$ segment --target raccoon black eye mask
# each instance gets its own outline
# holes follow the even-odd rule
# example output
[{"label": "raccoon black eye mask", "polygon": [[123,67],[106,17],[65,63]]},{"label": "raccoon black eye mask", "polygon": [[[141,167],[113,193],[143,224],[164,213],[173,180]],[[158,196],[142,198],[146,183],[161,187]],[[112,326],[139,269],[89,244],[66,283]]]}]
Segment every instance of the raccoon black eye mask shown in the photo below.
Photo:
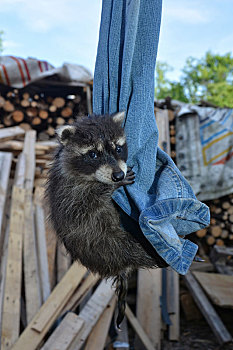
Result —
[{"label": "raccoon black eye mask", "polygon": [[80,118],[73,125],[65,126],[58,130],[59,145],[55,154],[49,174],[46,192],[50,213],[50,219],[59,238],[64,244],[72,259],[78,261],[89,269],[92,273],[97,273],[103,278],[113,277],[117,282],[117,287],[119,298],[119,313],[117,321],[118,327],[124,316],[124,298],[127,288],[127,275],[135,269],[161,266],[161,259],[155,255],[151,256],[144,250],[142,246],[130,233],[125,231],[121,226],[119,214],[112,199],[112,194],[118,187],[133,184],[135,176],[133,172],[126,164],[128,155],[126,137],[121,126],[124,119],[124,113],[120,112],[113,115],[92,116]]}]

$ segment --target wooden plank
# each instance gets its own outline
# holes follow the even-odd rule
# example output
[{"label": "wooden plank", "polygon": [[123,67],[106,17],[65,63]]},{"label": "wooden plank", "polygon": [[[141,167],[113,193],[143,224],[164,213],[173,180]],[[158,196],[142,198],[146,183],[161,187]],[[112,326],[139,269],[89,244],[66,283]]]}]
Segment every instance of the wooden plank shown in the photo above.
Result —
[{"label": "wooden plank", "polygon": [[71,258],[69,254],[68,254],[64,245],[65,244],[59,243],[58,242],[57,251],[57,281],[59,281],[61,280],[68,269],[71,263]]},{"label": "wooden plank", "polygon": [[188,272],[184,277],[187,285],[192,295],[200,310],[216,336],[220,344],[224,344],[229,342],[233,340],[230,334],[219,317],[215,310],[208,300],[203,291],[198,283],[195,279],[191,272]]},{"label": "wooden plank", "polygon": [[173,324],[169,326],[168,333],[169,340],[173,341],[177,341],[179,340],[180,332],[180,316],[179,318],[180,313],[179,306],[180,308],[179,301],[179,277],[178,273],[171,269],[171,268],[166,270],[167,276],[166,274],[167,280],[167,309],[170,316],[170,319],[172,323]]},{"label": "wooden plank", "polygon": [[156,115],[155,115],[157,127],[158,127],[159,134],[158,145],[162,150],[170,155],[171,151],[170,144],[169,122],[168,110],[157,109],[156,107]]},{"label": "wooden plank", "polygon": [[[3,220],[5,211],[5,207],[7,194],[10,172],[12,161],[12,154],[10,153],[6,153],[0,152],[0,247],[1,247],[2,247],[3,241],[4,239],[2,231]],[[3,250],[0,248],[0,252]]]},{"label": "wooden plank", "polygon": [[1,142],[4,141],[16,138],[17,136],[21,136],[25,134],[25,131],[21,128],[18,126],[13,126],[15,127],[11,127],[0,129],[0,140]]},{"label": "wooden plank", "polygon": [[36,135],[36,131],[32,130],[26,132],[25,136],[24,147],[23,151],[26,156],[26,163],[25,182],[25,189],[33,189],[35,173],[35,149]]},{"label": "wooden plank", "polygon": [[37,250],[35,230],[34,209],[32,198],[32,193],[34,181],[35,167],[35,146],[36,134],[34,130],[26,131],[25,137],[23,151],[26,161],[25,176],[25,181],[24,185],[26,190],[25,201],[25,219],[24,242],[24,273],[25,295],[27,322],[28,324],[30,322],[38,311],[42,303],[42,299],[40,283],[38,264]]},{"label": "wooden plank", "polygon": [[42,298],[42,302],[45,302],[48,297],[50,294],[51,290],[50,286],[49,273],[48,265],[47,250],[46,242],[45,223],[44,213],[43,209],[40,205],[36,205],[35,218],[36,216],[36,232],[38,248],[39,273],[40,277],[41,284]]},{"label": "wooden plank", "polygon": [[[131,325],[139,337],[146,349],[147,350],[155,350],[157,349],[151,341],[148,336],[145,332],[137,318],[136,318],[127,304],[125,312],[128,319]],[[156,327],[154,324],[154,328],[156,331],[155,327]]]},{"label": "wooden plank", "polygon": [[93,329],[87,340],[87,342],[85,346],[85,350],[103,350],[105,346],[106,340],[111,322],[113,315],[116,303],[116,296],[114,295],[103,313]]},{"label": "wooden plank", "polygon": [[[23,141],[11,140],[7,141],[3,141],[3,143],[0,139],[0,150],[18,151],[22,151],[24,146],[24,145]],[[52,150],[58,146],[59,145],[55,142],[51,141],[42,141],[40,142],[36,142],[35,146],[35,150],[38,151],[45,151],[50,152],[48,151]]]},{"label": "wooden plank", "polygon": [[116,339],[113,344],[113,349],[120,350],[128,350],[130,346],[129,344],[128,329],[127,324],[127,320],[128,319],[124,318],[121,324],[121,328],[118,332],[117,338]]},{"label": "wooden plank", "polygon": [[3,307],[4,297],[5,285],[6,275],[7,259],[8,251],[9,231],[9,221],[7,225],[5,232],[6,230],[4,237],[3,252],[2,259],[1,257],[0,274],[1,278],[0,279],[0,344],[1,342],[1,333],[2,327]]},{"label": "wooden plank", "polygon": [[1,350],[10,349],[17,339],[19,335],[20,317],[21,280],[22,274],[22,249],[24,225],[24,203],[25,193],[24,189],[13,186],[11,211],[10,216],[10,226],[9,239],[6,274],[5,290],[3,306],[2,329]]},{"label": "wooden plank", "polygon": [[[60,328],[60,331],[58,332],[55,331],[49,338],[41,349],[42,350],[67,350],[77,335],[81,330],[83,328],[84,322],[80,317],[75,314],[71,312],[69,312],[65,317]],[[94,349],[98,349],[100,348],[96,348]]]},{"label": "wooden plank", "polygon": [[68,302],[64,307],[62,311],[63,314],[68,311],[73,311],[78,307],[89,291],[98,281],[100,276],[94,275],[90,273],[85,279],[81,285],[77,288]]},{"label": "wooden plank", "polygon": [[[46,219],[45,221],[45,229],[46,239],[47,255],[49,274],[49,278],[51,290],[53,289],[56,283],[56,259],[57,241],[57,237],[55,232],[51,226],[51,225]],[[34,201],[35,205],[40,205],[44,210],[45,216],[47,216],[46,209],[46,203],[44,199],[44,197],[45,187],[36,186],[35,188],[34,197]],[[69,268],[67,268],[66,273],[68,269]]]},{"label": "wooden plank", "polygon": [[18,161],[16,167],[15,174],[14,185],[20,188],[24,188],[25,179],[26,165],[26,158],[25,154],[21,153],[20,153],[18,157]]},{"label": "wooden plank", "polygon": [[75,290],[82,280],[87,270],[83,267],[77,263],[73,263],[73,264],[68,271],[61,281],[54,289],[47,300],[42,306],[38,312],[24,331],[19,338],[12,348],[12,350],[34,350],[38,348],[51,326],[60,314],[65,305]]},{"label": "wooden plank", "polygon": [[25,208],[25,219],[24,242],[24,273],[25,295],[26,310],[27,320],[27,324],[31,321],[38,311],[42,303],[42,299],[40,283],[38,264],[37,258],[36,243],[35,227],[34,222],[34,208],[33,206],[31,189],[26,189]]},{"label": "wooden plank", "polygon": [[87,338],[96,324],[100,317],[112,298],[114,294],[114,290],[112,287],[112,281],[108,280],[108,281],[103,280],[98,287],[86,305],[81,311],[79,316],[85,321],[85,325],[72,344],[67,350],[77,350],[81,349],[87,339]]},{"label": "wooden plank", "polygon": [[160,337],[161,335],[161,319],[160,302],[160,298],[162,291],[162,282],[161,269],[157,269],[143,270],[139,269],[138,274],[137,300],[137,317],[145,332],[148,336],[155,349],[159,350],[161,345]]},{"label": "wooden plank", "polygon": [[198,271],[194,272],[193,273],[193,274],[212,301],[215,304],[219,306],[229,308],[233,308],[233,294],[228,292],[233,290],[233,276],[227,275],[223,275],[214,273],[196,272]]}]

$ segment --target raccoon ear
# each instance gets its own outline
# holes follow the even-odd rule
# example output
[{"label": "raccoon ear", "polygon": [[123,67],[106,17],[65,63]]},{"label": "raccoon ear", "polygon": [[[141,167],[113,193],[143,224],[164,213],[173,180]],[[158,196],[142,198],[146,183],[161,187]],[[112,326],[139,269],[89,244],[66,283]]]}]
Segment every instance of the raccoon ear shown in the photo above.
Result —
[{"label": "raccoon ear", "polygon": [[75,127],[71,125],[65,125],[56,130],[56,132],[58,136],[59,141],[64,145],[66,145],[69,139],[75,132]]},{"label": "raccoon ear", "polygon": [[123,111],[113,114],[113,121],[117,123],[121,123],[122,124],[125,118],[125,113],[126,112]]}]

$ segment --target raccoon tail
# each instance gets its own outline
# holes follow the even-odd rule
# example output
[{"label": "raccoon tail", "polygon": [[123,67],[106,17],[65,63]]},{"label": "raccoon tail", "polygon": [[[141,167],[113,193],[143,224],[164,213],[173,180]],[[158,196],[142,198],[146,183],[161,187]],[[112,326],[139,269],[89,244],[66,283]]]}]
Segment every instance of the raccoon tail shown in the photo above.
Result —
[{"label": "raccoon tail", "polygon": [[120,325],[124,318],[125,314],[126,299],[128,288],[128,279],[126,274],[122,274],[117,276],[114,282],[115,282],[116,286],[116,293],[118,297],[118,314],[116,322],[117,328],[120,329]]}]

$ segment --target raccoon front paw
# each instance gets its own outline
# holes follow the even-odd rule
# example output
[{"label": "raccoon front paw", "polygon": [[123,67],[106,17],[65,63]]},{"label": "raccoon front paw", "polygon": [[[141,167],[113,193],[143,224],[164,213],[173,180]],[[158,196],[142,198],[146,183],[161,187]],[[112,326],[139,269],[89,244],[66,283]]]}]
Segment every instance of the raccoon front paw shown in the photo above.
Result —
[{"label": "raccoon front paw", "polygon": [[123,179],[119,185],[120,185],[120,186],[133,184],[135,181],[135,174],[133,170],[131,169],[133,168],[128,167],[127,169],[127,173],[125,178]]}]

